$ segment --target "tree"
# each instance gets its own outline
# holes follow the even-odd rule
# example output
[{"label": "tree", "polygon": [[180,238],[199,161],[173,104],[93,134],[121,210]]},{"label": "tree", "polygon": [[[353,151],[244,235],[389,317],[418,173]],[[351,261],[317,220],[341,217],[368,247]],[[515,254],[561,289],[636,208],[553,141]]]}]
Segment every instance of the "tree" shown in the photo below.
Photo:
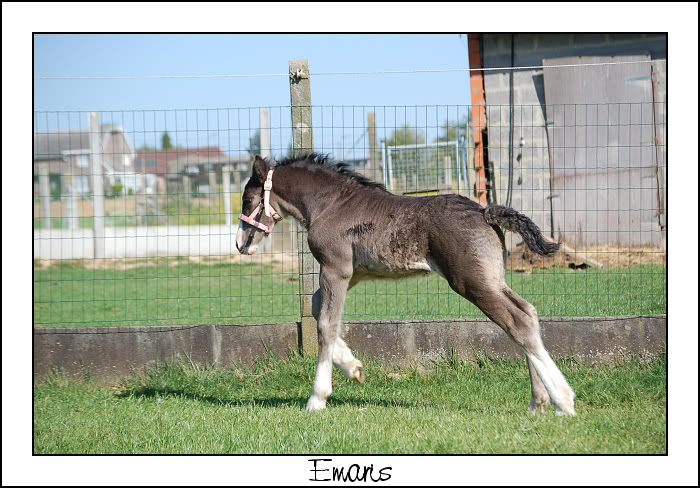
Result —
[{"label": "tree", "polygon": [[463,138],[466,134],[466,126],[467,124],[471,125],[471,111],[466,118],[464,116],[460,122],[454,121],[444,121],[441,126],[442,134],[432,142],[444,142],[457,140]]},{"label": "tree", "polygon": [[423,131],[412,128],[407,124],[403,124],[398,128],[393,131],[389,139],[384,141],[387,146],[396,146],[414,144],[425,144],[425,135]]},{"label": "tree", "polygon": [[169,134],[165,131],[162,136],[162,141],[161,145],[163,150],[173,148]]},{"label": "tree", "polygon": [[124,187],[122,183],[118,181],[111,185],[111,195],[108,195],[114,198],[120,196]]}]

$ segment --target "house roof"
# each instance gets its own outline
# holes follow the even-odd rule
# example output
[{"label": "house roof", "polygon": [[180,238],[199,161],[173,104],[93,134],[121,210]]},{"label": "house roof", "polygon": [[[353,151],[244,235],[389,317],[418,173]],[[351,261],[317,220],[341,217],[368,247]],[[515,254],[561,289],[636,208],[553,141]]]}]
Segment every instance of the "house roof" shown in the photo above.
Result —
[{"label": "house roof", "polygon": [[[90,133],[88,129],[79,129],[74,131],[62,132],[42,132],[33,134],[33,161],[60,161],[65,159],[66,153],[81,153],[90,154]],[[114,135],[123,135],[123,140],[117,145],[124,151],[132,152],[127,136],[119,125],[113,124],[102,124],[100,128],[100,134],[103,139],[103,143],[107,144],[107,137]],[[119,171],[124,171],[123,162],[114,157],[117,153],[105,153],[107,157],[102,159],[105,166]]]},{"label": "house roof", "polygon": [[[192,148],[175,148],[163,150],[139,150],[136,154],[136,160],[142,160],[141,168],[137,169],[137,171],[153,174],[157,174],[176,173],[184,169],[184,166],[188,164],[196,164],[217,163],[242,160],[248,160],[250,156],[240,157],[232,156],[230,157],[217,146],[208,146],[210,147]],[[156,159],[155,167],[148,167],[147,161]]]},{"label": "house roof", "polygon": [[87,130],[79,130],[81,131],[65,132],[35,133],[33,143],[34,160],[62,159],[65,151],[77,151],[82,150],[89,151],[90,146],[89,139],[89,134]]},{"label": "house roof", "polygon": [[190,165],[205,166],[205,171],[208,171],[207,165],[219,163],[223,163],[225,164],[229,162],[229,158],[223,153],[218,154],[197,153],[193,154],[187,154],[173,160],[168,161],[167,166],[167,172],[173,174],[179,173],[185,171],[186,167]]}]

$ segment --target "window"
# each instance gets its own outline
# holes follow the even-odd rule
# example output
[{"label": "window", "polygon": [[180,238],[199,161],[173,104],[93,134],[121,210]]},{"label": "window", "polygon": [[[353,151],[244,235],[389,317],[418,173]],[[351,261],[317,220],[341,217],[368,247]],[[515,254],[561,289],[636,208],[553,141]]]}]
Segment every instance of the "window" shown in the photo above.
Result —
[{"label": "window", "polygon": [[147,168],[156,168],[156,160],[154,159],[151,159],[147,160]]},{"label": "window", "polygon": [[75,194],[80,195],[84,195],[88,194],[90,190],[89,185],[89,179],[88,175],[78,175],[73,177],[73,190]]},{"label": "window", "polygon": [[137,169],[141,169],[143,166],[143,160],[139,159],[136,159],[135,162],[135,168]]},{"label": "window", "polygon": [[89,166],[89,156],[86,154],[80,154],[76,156],[76,163],[78,167],[80,167],[84,168]]}]

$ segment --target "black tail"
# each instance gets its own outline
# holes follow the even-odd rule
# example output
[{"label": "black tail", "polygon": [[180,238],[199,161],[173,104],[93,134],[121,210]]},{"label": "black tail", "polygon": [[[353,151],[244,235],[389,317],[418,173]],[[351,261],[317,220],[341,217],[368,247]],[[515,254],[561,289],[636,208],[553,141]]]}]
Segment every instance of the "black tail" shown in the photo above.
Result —
[{"label": "black tail", "polygon": [[497,205],[493,205],[486,208],[484,213],[484,217],[487,223],[491,225],[497,225],[505,229],[519,234],[523,239],[530,250],[539,255],[545,256],[549,256],[555,253],[559,248],[559,244],[547,242],[543,237],[540,230],[530,218],[508,207]]}]

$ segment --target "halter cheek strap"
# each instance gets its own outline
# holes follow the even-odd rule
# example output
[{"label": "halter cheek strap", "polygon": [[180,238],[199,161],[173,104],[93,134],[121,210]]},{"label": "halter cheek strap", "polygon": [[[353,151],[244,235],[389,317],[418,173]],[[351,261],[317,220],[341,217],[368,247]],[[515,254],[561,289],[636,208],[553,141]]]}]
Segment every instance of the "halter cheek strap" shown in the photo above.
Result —
[{"label": "halter cheek strap", "polygon": [[[270,195],[272,188],[272,176],[274,169],[270,169],[264,184],[264,203],[262,201],[249,216],[245,216],[242,212],[239,216],[239,219],[261,230],[267,234],[271,232],[276,222],[282,220],[282,218],[269,203]],[[273,223],[269,226],[255,220],[254,219],[263,206],[264,205],[265,215],[274,219]]]},{"label": "halter cheek strap", "polygon": [[267,176],[266,180],[264,184],[264,199],[265,215],[269,217],[272,216],[277,220],[281,220],[281,218],[277,212],[273,209],[269,203],[270,194],[272,189],[272,176],[274,169],[270,169]]}]

